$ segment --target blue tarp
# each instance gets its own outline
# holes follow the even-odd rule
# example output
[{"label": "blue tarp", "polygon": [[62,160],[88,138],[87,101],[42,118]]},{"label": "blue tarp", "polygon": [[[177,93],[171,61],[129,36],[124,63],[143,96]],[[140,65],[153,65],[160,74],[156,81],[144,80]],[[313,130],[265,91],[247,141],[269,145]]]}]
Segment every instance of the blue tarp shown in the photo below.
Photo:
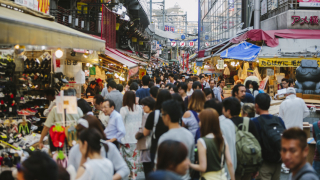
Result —
[{"label": "blue tarp", "polygon": [[220,57],[223,58],[231,59],[235,59],[247,61],[253,61],[258,55],[261,49],[261,47],[255,45],[247,42],[246,41],[236,46],[229,48],[221,53]]}]

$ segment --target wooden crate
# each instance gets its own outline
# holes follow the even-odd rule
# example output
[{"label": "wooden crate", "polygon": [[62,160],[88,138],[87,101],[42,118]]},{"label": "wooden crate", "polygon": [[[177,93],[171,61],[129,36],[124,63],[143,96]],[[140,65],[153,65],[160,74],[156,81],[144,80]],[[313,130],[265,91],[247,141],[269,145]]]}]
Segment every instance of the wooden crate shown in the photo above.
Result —
[{"label": "wooden crate", "polygon": [[303,96],[303,94],[301,93],[296,93],[296,96],[300,98],[304,97]]},{"label": "wooden crate", "polygon": [[320,95],[310,94],[303,94],[302,97],[304,99],[311,99],[320,100]]}]

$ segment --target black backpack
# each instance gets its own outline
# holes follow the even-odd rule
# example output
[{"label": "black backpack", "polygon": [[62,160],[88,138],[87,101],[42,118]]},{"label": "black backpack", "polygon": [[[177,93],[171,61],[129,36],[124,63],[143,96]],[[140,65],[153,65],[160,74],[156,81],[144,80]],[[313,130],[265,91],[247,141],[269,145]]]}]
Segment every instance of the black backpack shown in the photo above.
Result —
[{"label": "black backpack", "polygon": [[258,119],[261,129],[261,135],[262,145],[261,143],[262,151],[262,156],[264,161],[271,163],[276,163],[281,162],[281,157],[280,153],[281,147],[281,140],[282,134],[285,129],[281,124],[279,118],[275,116],[274,115],[272,119],[266,119],[262,116],[261,115]]}]

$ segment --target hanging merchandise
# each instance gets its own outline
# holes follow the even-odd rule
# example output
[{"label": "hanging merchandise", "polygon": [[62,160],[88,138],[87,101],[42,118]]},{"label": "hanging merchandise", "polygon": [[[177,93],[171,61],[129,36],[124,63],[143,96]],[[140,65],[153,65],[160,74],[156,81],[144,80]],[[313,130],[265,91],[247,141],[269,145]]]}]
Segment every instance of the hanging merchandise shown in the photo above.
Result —
[{"label": "hanging merchandise", "polygon": [[95,66],[93,66],[89,68],[90,75],[96,75],[96,70]]},{"label": "hanging merchandise", "polygon": [[55,148],[56,147],[61,148],[63,147],[66,136],[65,132],[65,128],[59,124],[57,122],[57,124],[51,127],[49,132],[52,142]]},{"label": "hanging merchandise", "polygon": [[240,65],[240,68],[238,70],[238,78],[240,78],[243,70],[242,69]]},{"label": "hanging merchandise", "polygon": [[262,81],[260,74],[258,70],[258,67],[255,67],[253,74],[255,76],[260,80],[258,81]]},{"label": "hanging merchandise", "polygon": [[229,66],[226,66],[223,74],[226,75],[230,75],[230,71],[228,67]]},{"label": "hanging merchandise", "polygon": [[243,80],[247,78],[247,69],[249,69],[249,63],[247,62],[245,62],[243,66],[243,69],[241,73],[240,79],[244,79]]}]

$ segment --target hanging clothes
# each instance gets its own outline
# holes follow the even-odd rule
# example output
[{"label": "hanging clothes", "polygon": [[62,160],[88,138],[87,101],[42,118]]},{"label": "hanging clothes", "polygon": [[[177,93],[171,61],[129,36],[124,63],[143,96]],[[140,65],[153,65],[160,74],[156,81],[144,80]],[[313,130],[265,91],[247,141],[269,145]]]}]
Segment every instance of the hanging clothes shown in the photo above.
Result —
[{"label": "hanging clothes", "polygon": [[228,65],[225,69],[223,74],[226,75],[230,75],[230,71],[228,67]]},{"label": "hanging clothes", "polygon": [[241,73],[240,79],[245,80],[247,77],[247,69],[249,69],[249,63],[247,62],[246,61],[243,65],[243,69]]},{"label": "hanging clothes", "polygon": [[255,67],[253,74],[255,76],[260,80],[258,81],[262,81],[261,75],[259,74],[258,67]]}]

